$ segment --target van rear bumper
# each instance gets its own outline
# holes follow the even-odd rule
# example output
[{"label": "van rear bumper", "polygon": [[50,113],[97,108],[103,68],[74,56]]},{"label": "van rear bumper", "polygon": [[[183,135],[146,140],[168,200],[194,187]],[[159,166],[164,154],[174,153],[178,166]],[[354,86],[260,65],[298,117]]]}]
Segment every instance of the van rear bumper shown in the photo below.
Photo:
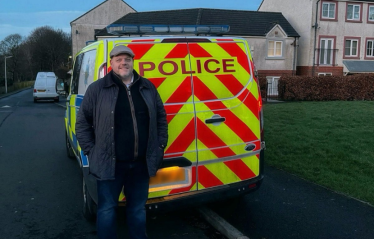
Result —
[{"label": "van rear bumper", "polygon": [[[260,186],[264,177],[263,174],[261,174],[255,178],[231,184],[203,190],[162,197],[161,198],[149,199],[146,206],[147,211],[152,212],[163,212],[189,207],[194,207],[211,202],[221,201],[232,198],[239,197],[259,189]],[[125,206],[125,202],[120,202],[118,206]]]},{"label": "van rear bumper", "polygon": [[59,95],[55,95],[43,96],[39,95],[35,95],[32,97],[36,100],[53,100],[51,99],[55,100],[59,99]]}]

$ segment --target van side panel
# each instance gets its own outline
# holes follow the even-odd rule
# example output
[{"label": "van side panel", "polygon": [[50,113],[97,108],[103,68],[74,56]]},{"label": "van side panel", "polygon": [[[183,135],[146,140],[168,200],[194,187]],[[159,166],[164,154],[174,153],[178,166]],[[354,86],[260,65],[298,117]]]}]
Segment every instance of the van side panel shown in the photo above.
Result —
[{"label": "van side panel", "polygon": [[[189,56],[187,43],[162,43],[160,39],[147,39],[141,40],[121,40],[113,41],[113,47],[119,44],[123,44],[132,49],[135,55],[134,69],[141,75],[154,83],[164,103],[167,115],[169,139],[168,144],[165,150],[165,159],[177,159],[183,158],[188,160],[192,166],[181,167],[186,171],[186,180],[178,185],[173,185],[167,184],[155,186],[151,184],[149,198],[164,196],[189,191],[194,191],[197,189],[196,178],[196,166],[197,162],[196,147],[195,120],[194,108],[192,96],[192,80],[190,72]],[[163,170],[159,170],[158,174],[161,174]]]},{"label": "van side panel", "polygon": [[[253,178],[259,175],[260,132],[259,105],[259,96],[256,82],[252,78],[251,59],[247,44],[244,40],[223,39],[225,40],[209,43],[190,43],[191,63],[193,74],[193,94],[196,110],[196,117],[198,161],[198,190],[229,184]],[[248,151],[247,145],[253,145],[254,149]],[[205,52],[202,58],[201,52]]]}]

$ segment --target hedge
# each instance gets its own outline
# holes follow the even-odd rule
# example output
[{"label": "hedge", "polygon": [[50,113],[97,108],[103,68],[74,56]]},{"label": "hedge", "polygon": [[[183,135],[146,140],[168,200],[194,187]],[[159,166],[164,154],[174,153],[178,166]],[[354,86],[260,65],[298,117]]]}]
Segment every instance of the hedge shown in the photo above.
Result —
[{"label": "hedge", "polygon": [[[284,76],[279,79],[278,84],[278,95],[280,100],[290,101],[294,100],[305,101],[321,101],[344,100],[374,100],[374,74],[358,74],[360,75],[344,76],[324,76],[319,77],[297,76]],[[266,92],[262,95],[265,96]]]}]

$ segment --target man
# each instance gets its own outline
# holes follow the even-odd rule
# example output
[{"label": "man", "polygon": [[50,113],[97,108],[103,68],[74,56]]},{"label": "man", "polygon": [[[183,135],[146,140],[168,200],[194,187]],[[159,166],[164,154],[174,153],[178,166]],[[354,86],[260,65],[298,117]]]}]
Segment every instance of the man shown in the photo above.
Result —
[{"label": "man", "polygon": [[146,219],[145,204],[148,197],[149,178],[155,175],[162,162],[164,151],[168,139],[166,115],[162,101],[154,85],[148,80],[142,77],[133,69],[134,61],[134,54],[132,50],[124,45],[113,47],[110,53],[110,62],[112,70],[107,75],[93,83],[87,89],[78,114],[76,126],[76,135],[80,146],[88,158],[90,167],[90,174],[97,178],[98,205],[97,216],[97,232],[100,239],[108,239],[117,238],[116,227],[116,210],[120,193],[123,186],[126,199],[126,215],[130,238],[147,238],[146,231]]}]

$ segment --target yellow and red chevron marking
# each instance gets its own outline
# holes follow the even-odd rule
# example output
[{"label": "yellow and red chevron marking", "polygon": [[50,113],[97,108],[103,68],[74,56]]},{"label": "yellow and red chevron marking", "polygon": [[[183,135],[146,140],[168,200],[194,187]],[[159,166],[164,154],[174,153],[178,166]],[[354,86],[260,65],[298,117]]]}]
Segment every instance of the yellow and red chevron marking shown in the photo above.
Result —
[{"label": "yellow and red chevron marking", "polygon": [[[252,131],[247,124],[246,124],[240,119],[221,102],[223,101],[219,101],[212,91],[205,86],[197,77],[194,77],[194,92],[196,97],[200,100],[204,100],[211,99],[209,100],[215,99],[217,101],[208,101],[203,103],[214,113],[220,114],[220,116],[226,118],[226,123],[230,129],[234,131],[244,142],[249,142],[258,139],[258,137]],[[252,97],[247,97],[246,99],[251,107],[253,113],[258,119],[258,108],[254,107],[252,108],[252,104],[258,105],[257,100]]]},{"label": "yellow and red chevron marking", "polygon": [[[259,173],[258,155],[248,156],[244,158],[235,158],[235,155],[247,153],[244,148],[248,142],[256,145],[255,151],[260,150],[259,115],[259,106],[260,100],[256,81],[250,82],[253,67],[253,63],[247,53],[245,44],[235,41],[229,42],[225,40],[216,44],[204,43],[158,43],[157,40],[150,39],[137,42],[126,42],[136,55],[135,60],[155,62],[154,71],[150,71],[150,65],[143,66],[142,70],[146,78],[150,79],[158,89],[165,104],[169,126],[169,140],[164,157],[173,157],[184,156],[192,162],[197,162],[194,152],[198,151],[198,160],[205,163],[193,168],[192,182],[190,186],[184,188],[151,193],[150,197],[177,193],[216,186],[235,182],[254,177]],[[214,113],[226,118],[225,122],[218,126],[211,126],[204,123],[205,119],[210,118]],[[222,59],[227,59],[228,64],[226,72],[221,69]],[[230,64],[234,65],[238,64],[234,72],[230,73]],[[235,159],[229,161],[222,161],[218,159],[228,157]],[[160,69],[160,64],[164,62],[165,69]],[[192,104],[193,100],[195,102],[196,116]],[[207,63],[207,59],[216,59]],[[195,132],[195,126],[197,130],[197,136]]]}]

